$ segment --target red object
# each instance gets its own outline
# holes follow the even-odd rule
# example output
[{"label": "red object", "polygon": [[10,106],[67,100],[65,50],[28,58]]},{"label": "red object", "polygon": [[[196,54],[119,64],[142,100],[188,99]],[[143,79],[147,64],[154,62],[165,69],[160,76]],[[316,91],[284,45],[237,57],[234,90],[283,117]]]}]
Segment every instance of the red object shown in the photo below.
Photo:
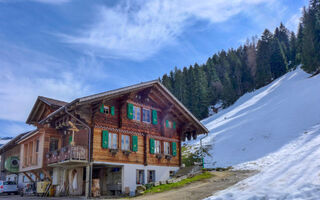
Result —
[{"label": "red object", "polygon": [[3,185],[1,185],[0,188],[3,189]]}]

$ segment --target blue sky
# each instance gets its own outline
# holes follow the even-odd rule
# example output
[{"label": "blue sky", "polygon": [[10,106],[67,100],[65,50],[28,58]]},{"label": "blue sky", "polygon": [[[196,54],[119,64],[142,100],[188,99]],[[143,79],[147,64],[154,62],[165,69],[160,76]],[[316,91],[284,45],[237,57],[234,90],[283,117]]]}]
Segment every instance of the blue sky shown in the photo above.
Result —
[{"label": "blue sky", "polygon": [[0,0],[0,131],[0,137],[13,136],[34,128],[24,123],[36,99],[40,95],[67,101],[80,97],[145,81],[156,79],[176,67],[180,68],[196,63],[204,63],[207,59],[219,50],[235,47],[245,43],[246,39],[255,35],[259,36],[265,28],[272,30],[282,22],[291,30],[296,30],[301,14],[301,8],[307,4],[307,0],[212,0],[208,1],[178,0],[139,0],[135,1],[123,0],[118,1],[86,0]]}]

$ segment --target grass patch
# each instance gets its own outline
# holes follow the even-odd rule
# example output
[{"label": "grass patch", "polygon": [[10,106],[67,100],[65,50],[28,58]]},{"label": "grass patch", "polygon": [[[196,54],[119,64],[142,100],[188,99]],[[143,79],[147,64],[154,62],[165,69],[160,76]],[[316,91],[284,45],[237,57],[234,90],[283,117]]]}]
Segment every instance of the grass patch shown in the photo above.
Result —
[{"label": "grass patch", "polygon": [[205,172],[203,173],[190,178],[187,178],[179,182],[175,183],[166,184],[157,186],[155,186],[145,191],[144,194],[151,193],[155,193],[162,192],[177,188],[182,187],[189,183],[206,179],[213,177],[213,175],[209,172]]}]

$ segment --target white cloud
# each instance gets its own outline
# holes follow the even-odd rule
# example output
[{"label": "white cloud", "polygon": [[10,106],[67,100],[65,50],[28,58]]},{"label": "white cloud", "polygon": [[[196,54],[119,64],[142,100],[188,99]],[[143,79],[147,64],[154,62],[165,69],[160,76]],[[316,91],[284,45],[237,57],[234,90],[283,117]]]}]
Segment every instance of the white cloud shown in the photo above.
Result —
[{"label": "white cloud", "polygon": [[31,1],[40,3],[53,4],[57,5],[67,3],[71,1],[72,0],[0,0],[0,4],[1,2],[8,3],[20,2],[27,1]]},{"label": "white cloud", "polygon": [[68,63],[61,61],[42,53],[25,49],[24,48],[5,44],[0,42],[1,46],[3,47],[0,51],[0,103],[1,107],[0,112],[0,119],[5,120],[9,120],[23,122],[25,121],[36,99],[39,95],[55,98],[62,100],[69,101],[73,99],[84,95],[88,93],[89,89],[85,82],[87,79],[88,74],[79,74],[83,72],[68,68]]},{"label": "white cloud", "polygon": [[72,44],[80,45],[103,57],[124,58],[136,60],[143,60],[153,55],[165,45],[174,44],[176,39],[189,25],[193,24],[195,20],[204,20],[210,23],[216,23],[223,22],[240,13],[248,13],[257,6],[263,4],[270,4],[275,0],[231,0],[227,1],[223,0],[201,1],[187,0],[156,0],[154,1],[139,1],[139,3],[134,3],[128,1],[115,7],[102,7],[98,8],[97,15],[95,19],[96,23],[80,31],[77,36],[64,35],[64,40]]},{"label": "white cloud", "polygon": [[28,1],[33,1],[41,3],[56,4],[61,4],[66,3],[72,1],[70,0],[30,0]]},{"label": "white cloud", "polygon": [[285,24],[288,29],[294,31],[296,34],[297,32],[300,21],[302,11],[302,7],[299,12],[292,15],[289,19]]}]

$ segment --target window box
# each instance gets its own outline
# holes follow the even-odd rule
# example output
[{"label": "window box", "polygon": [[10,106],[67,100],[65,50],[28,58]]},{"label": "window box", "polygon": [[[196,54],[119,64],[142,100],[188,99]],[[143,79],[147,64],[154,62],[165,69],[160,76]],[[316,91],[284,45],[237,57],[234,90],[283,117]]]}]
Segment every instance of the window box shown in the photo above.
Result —
[{"label": "window box", "polygon": [[124,155],[129,156],[131,153],[131,151],[129,150],[124,150],[122,151]]},{"label": "window box", "polygon": [[165,159],[170,160],[171,160],[172,156],[170,155],[165,155]]},{"label": "window box", "polygon": [[117,154],[118,150],[119,149],[110,149],[110,151],[113,155]]},{"label": "window box", "polygon": [[161,159],[163,155],[161,154],[156,154],[156,158]]}]

